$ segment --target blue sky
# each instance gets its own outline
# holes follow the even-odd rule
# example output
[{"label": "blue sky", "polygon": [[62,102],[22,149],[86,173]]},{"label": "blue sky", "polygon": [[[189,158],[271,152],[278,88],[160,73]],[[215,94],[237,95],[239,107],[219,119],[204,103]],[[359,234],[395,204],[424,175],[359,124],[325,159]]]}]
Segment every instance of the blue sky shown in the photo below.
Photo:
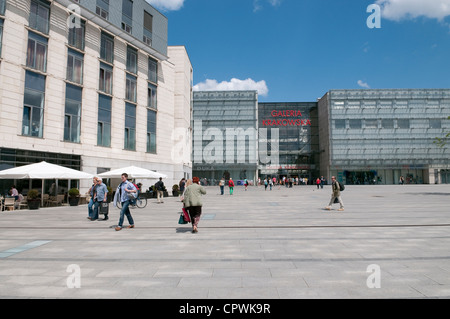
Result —
[{"label": "blue sky", "polygon": [[[386,88],[450,88],[450,0],[199,0],[147,0],[169,18],[169,45],[185,45],[194,68],[194,83],[197,89],[258,89],[260,102],[281,102],[314,101],[331,89]],[[378,4],[381,9],[381,28],[370,29],[366,22],[372,12],[366,12],[369,4]]]}]

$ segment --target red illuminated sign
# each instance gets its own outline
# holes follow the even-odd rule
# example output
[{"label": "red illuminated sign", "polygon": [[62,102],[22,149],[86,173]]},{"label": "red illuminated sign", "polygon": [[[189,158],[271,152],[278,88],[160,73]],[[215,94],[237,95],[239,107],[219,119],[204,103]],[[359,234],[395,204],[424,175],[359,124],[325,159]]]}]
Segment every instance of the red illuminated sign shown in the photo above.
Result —
[{"label": "red illuminated sign", "polygon": [[262,120],[262,125],[265,126],[311,126],[311,121],[308,119],[301,119],[298,117],[303,117],[301,111],[295,110],[285,110],[281,111],[277,110],[273,110],[271,113],[272,119]]}]

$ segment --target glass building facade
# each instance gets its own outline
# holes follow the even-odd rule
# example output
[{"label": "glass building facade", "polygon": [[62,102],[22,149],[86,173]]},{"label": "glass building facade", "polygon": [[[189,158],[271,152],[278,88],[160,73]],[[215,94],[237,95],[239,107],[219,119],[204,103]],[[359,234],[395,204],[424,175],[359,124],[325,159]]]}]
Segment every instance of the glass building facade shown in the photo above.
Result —
[{"label": "glass building facade", "polygon": [[311,180],[318,176],[319,162],[319,148],[318,121],[317,102],[301,102],[299,103],[258,103],[259,152],[259,175],[261,179],[267,177],[275,177],[280,180],[282,177],[293,178],[301,178]]},{"label": "glass building facade", "polygon": [[402,175],[406,183],[450,183],[450,161],[447,147],[440,148],[433,143],[436,137],[443,137],[450,128],[450,121],[446,119],[450,114],[450,89],[391,89],[387,90],[331,90],[318,103],[320,127],[321,174],[327,176],[335,175],[340,180],[347,184],[397,184]]},{"label": "glass building facade", "polygon": [[[247,178],[253,180],[268,177],[299,177],[311,181],[322,176],[329,181],[333,175],[346,184],[398,184],[402,176],[405,183],[418,184],[450,183],[450,162],[448,150],[449,146],[440,147],[435,144],[436,137],[444,137],[450,130],[450,89],[370,89],[366,90],[331,90],[316,102],[276,103],[258,103],[256,92],[195,92],[194,97],[194,175],[217,179],[225,175],[237,179]],[[238,133],[237,128],[248,134],[240,136],[227,134],[227,128],[233,134]],[[252,159],[253,148],[257,148],[257,160]],[[253,140],[253,128],[257,128],[257,140]],[[236,139],[226,141],[228,136],[235,136]]]},{"label": "glass building facade", "polygon": [[193,109],[193,176],[208,180],[208,184],[217,184],[222,177],[231,178],[239,185],[245,179],[252,181],[256,179],[258,161],[257,157],[257,105],[258,97],[256,91],[215,91],[213,92],[194,92]]}]

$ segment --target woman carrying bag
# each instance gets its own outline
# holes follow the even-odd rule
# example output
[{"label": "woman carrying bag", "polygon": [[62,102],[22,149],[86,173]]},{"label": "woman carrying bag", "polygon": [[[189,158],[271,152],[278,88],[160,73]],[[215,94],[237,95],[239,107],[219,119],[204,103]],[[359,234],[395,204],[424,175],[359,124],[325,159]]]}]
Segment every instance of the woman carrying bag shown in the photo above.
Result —
[{"label": "woman carrying bag", "polygon": [[188,211],[190,216],[193,229],[191,233],[198,233],[198,224],[201,216],[202,210],[202,201],[201,196],[206,194],[205,188],[199,185],[199,178],[195,176],[192,180],[193,184],[186,187],[184,194],[183,202],[185,207]]}]

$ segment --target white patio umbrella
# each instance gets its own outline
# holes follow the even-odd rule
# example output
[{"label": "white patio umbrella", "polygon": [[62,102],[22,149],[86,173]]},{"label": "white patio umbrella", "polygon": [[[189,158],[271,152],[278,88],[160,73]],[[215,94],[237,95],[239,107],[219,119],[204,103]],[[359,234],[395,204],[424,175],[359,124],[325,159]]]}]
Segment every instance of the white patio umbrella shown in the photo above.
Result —
[{"label": "white patio umbrella", "polygon": [[[53,179],[60,180],[58,179],[66,180],[91,179],[94,175],[58,165],[49,163],[43,161],[43,162],[21,166],[13,168],[0,171],[0,179],[40,179],[44,180]],[[42,184],[42,193],[43,195],[44,182]],[[42,206],[43,204],[43,197],[42,199]]]},{"label": "white patio umbrella", "polygon": [[105,178],[120,178],[123,173],[127,173],[128,177],[131,179],[152,179],[167,178],[167,175],[150,170],[139,167],[132,166],[116,169],[106,172],[97,175],[100,177]]}]

